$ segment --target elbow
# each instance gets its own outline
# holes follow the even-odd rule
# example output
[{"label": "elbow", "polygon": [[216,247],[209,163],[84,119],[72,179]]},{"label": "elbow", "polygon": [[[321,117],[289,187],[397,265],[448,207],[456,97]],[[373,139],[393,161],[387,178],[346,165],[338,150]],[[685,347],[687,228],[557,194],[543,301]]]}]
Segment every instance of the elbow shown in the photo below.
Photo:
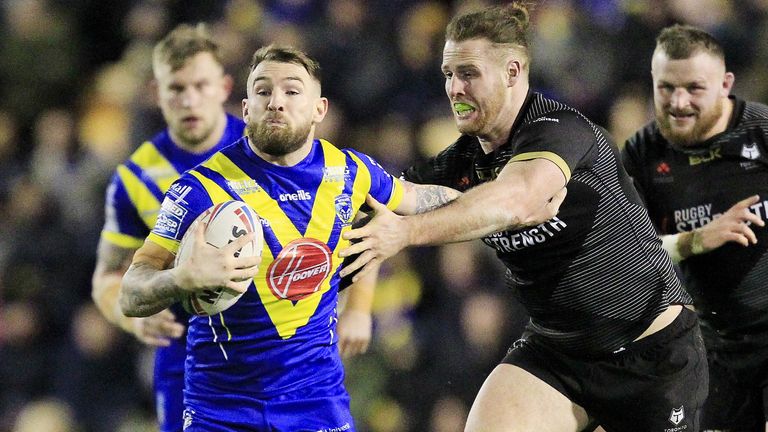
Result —
[{"label": "elbow", "polygon": [[132,302],[130,294],[126,291],[125,283],[120,288],[118,298],[118,303],[121,311],[125,316],[130,317],[139,317],[143,316],[140,309],[135,304],[135,302]]}]

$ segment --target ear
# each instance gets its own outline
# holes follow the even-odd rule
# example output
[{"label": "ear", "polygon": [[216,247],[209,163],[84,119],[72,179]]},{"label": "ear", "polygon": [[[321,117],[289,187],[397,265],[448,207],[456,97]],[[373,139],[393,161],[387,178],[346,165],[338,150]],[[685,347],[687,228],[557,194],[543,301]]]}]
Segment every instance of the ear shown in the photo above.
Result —
[{"label": "ear", "polygon": [[726,72],[725,76],[724,77],[722,90],[721,92],[722,96],[727,97],[730,93],[731,89],[732,89],[735,82],[735,75],[731,72]]},{"label": "ear", "polygon": [[506,74],[507,84],[508,87],[513,87],[517,82],[520,78],[522,74],[522,65],[519,59],[509,59],[506,64],[505,70]]},{"label": "ear", "polygon": [[329,103],[328,99],[324,97],[321,97],[317,99],[315,107],[315,112],[313,116],[313,123],[317,124],[321,122],[324,118],[327,113],[329,107]]},{"label": "ear", "polygon": [[247,98],[243,99],[242,99],[241,103],[242,111],[242,115],[243,121],[248,122],[248,117],[249,113],[248,108],[248,99]]}]

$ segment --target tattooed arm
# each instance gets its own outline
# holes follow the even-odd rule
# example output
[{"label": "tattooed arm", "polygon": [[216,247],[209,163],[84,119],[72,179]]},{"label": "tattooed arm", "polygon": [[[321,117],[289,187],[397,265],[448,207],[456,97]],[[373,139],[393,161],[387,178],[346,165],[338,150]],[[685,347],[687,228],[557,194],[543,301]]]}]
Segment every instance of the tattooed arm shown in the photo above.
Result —
[{"label": "tattooed arm", "polygon": [[243,292],[246,288],[237,283],[255,277],[261,258],[257,256],[237,256],[236,252],[253,239],[253,234],[247,234],[220,248],[216,248],[205,241],[204,224],[199,224],[195,231],[190,256],[176,267],[171,267],[175,256],[164,248],[150,241],[146,241],[142,247],[137,250],[130,267],[123,278],[119,300],[122,312],[128,316],[148,316],[159,312],[190,293],[222,288],[234,293]]},{"label": "tattooed arm", "polygon": [[417,184],[402,180],[405,192],[403,201],[396,211],[399,214],[407,215],[408,214],[419,214],[427,212],[443,206],[454,200],[460,196],[461,192],[455,190],[447,187],[435,185],[425,185]]},{"label": "tattooed arm", "polygon": [[105,318],[113,324],[132,334],[143,343],[154,346],[168,346],[171,339],[178,338],[183,335],[185,328],[176,318],[170,310],[164,310],[150,317],[140,318],[129,317],[123,314],[119,302],[120,287],[122,279],[137,249],[120,247],[102,239],[98,245],[97,262],[92,281],[92,299]]}]

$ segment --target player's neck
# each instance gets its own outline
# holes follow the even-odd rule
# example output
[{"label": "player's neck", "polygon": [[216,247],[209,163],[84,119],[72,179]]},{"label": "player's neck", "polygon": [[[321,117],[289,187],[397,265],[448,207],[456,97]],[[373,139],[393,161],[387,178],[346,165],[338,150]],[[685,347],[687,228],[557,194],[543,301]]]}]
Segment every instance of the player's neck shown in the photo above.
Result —
[{"label": "player's neck", "polygon": [[709,132],[704,138],[706,140],[727,130],[729,124],[733,113],[735,104],[733,100],[728,97],[724,102],[722,112],[719,119]]},{"label": "player's neck", "polygon": [[487,133],[479,134],[478,137],[481,147],[486,154],[491,153],[508,142],[515,122],[525,102],[528,92],[529,86],[526,82],[511,88],[509,97],[499,112]]}]

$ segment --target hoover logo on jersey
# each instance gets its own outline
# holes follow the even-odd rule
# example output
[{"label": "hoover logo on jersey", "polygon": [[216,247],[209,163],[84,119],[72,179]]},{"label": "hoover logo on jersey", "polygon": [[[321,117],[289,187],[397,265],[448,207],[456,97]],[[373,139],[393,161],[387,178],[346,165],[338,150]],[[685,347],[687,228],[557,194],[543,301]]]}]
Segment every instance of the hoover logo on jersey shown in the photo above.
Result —
[{"label": "hoover logo on jersey", "polygon": [[309,296],[317,291],[322,283],[329,275],[332,262],[332,253],[326,244],[311,238],[302,238],[293,241],[283,248],[267,270],[267,284],[274,295],[279,299],[285,299],[295,302]]},{"label": "hoover logo on jersey", "polygon": [[341,222],[344,227],[350,225],[353,215],[352,207],[351,198],[348,194],[341,194],[335,198],[334,204],[335,204],[336,215]]}]

